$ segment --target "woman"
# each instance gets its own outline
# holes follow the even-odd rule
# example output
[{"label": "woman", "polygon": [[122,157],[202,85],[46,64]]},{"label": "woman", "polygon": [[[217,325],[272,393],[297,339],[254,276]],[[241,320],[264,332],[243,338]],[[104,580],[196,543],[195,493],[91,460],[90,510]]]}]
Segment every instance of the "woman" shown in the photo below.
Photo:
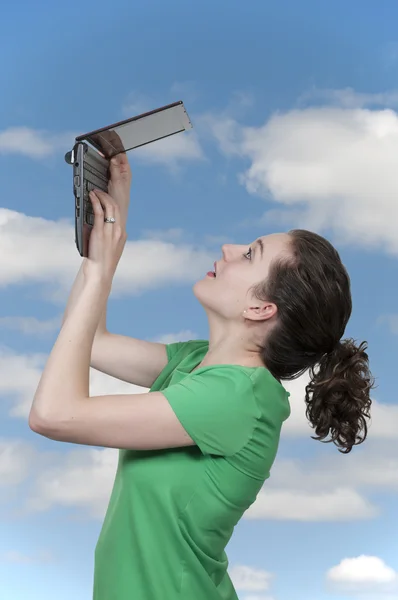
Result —
[{"label": "woman", "polygon": [[[209,323],[209,340],[162,345],[109,334],[105,326],[105,310],[114,274],[126,241],[125,225],[130,193],[131,174],[125,154],[112,162],[109,194],[92,194],[95,217],[88,257],[84,262],[69,299],[63,326],[48,360],[33,401],[29,422],[33,431],[55,440],[120,449],[119,464],[105,520],[95,552],[94,600],[176,600],[236,600],[236,594],[227,572],[226,546],[237,522],[253,502],[269,474],[277,452],[281,428],[290,411],[288,396],[280,381],[294,378],[310,368],[311,380],[306,391],[307,415],[319,440],[331,440],[345,453],[366,438],[372,382],[364,343],[357,347],[352,340],[341,340],[351,313],[350,282],[337,252],[325,239],[304,230],[261,237],[251,246],[224,245],[222,258],[215,264],[215,270],[194,285],[194,294],[205,309]],[[124,380],[152,388],[145,394],[89,397],[89,359],[94,367]]]}]

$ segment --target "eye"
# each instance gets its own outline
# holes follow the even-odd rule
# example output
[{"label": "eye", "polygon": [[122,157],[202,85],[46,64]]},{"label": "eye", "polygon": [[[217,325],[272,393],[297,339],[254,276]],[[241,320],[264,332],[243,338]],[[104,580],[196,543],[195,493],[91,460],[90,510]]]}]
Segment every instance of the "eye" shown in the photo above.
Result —
[{"label": "eye", "polygon": [[249,248],[248,252],[243,254],[243,258],[244,256],[247,260],[251,260],[251,256],[252,250],[253,249]]}]

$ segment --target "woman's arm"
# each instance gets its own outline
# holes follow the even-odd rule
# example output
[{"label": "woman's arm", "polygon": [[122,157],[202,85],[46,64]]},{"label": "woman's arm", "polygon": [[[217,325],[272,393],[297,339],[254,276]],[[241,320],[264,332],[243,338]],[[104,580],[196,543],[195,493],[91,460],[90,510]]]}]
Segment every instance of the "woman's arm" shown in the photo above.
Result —
[{"label": "woman's arm", "polygon": [[30,415],[30,422],[58,420],[64,415],[71,415],[75,403],[89,396],[89,372],[91,352],[95,335],[101,317],[105,309],[111,288],[111,282],[92,279],[88,281],[84,280],[79,294],[73,301],[54,346],[47,361],[34,398]]},{"label": "woman's arm", "polygon": [[85,284],[74,306],[67,317],[46,364],[34,398],[29,417],[29,426],[35,432],[54,440],[89,445],[144,450],[170,448],[193,445],[194,443],[176,416],[165,396],[160,392],[141,394],[113,395],[89,397],[89,377],[90,355],[98,322],[106,304],[111,286],[107,280],[90,279]]},{"label": "woman's arm", "polygon": [[[89,397],[89,376],[90,358],[95,334],[110,293],[113,277],[124,248],[127,237],[120,208],[111,196],[102,192],[91,193],[95,218],[95,223],[90,237],[89,258],[85,264],[83,288],[66,318],[46,364],[35,395],[29,417],[29,424],[32,430],[51,439],[89,445],[137,449],[155,449],[190,445],[194,443],[177,418],[165,396],[160,392],[150,393],[151,399],[148,403],[148,394]],[[116,217],[113,223],[104,223],[105,216]]]}]

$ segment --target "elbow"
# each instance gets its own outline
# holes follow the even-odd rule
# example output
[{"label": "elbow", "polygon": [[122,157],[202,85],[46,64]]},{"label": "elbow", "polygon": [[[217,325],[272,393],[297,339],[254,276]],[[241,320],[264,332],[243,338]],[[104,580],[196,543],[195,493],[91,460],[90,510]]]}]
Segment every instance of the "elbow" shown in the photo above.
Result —
[{"label": "elbow", "polygon": [[29,427],[33,432],[52,440],[57,441],[70,441],[70,437],[76,427],[76,414],[71,415],[70,413],[65,414],[64,410],[61,414],[51,412],[51,414],[41,414],[32,408],[30,412],[28,421]]},{"label": "elbow", "polygon": [[40,416],[36,414],[34,410],[31,410],[30,412],[28,421],[29,427],[34,433],[41,435],[46,436],[46,432],[49,428],[49,424],[44,421]]},{"label": "elbow", "polygon": [[43,436],[51,439],[55,431],[60,428],[60,424],[59,419],[55,417],[55,415],[42,414],[33,407],[30,412],[28,421],[29,427],[33,432]]},{"label": "elbow", "polygon": [[50,411],[48,407],[50,406],[48,402],[36,393],[33,400],[28,419],[28,423],[29,427],[33,432],[41,435],[46,436],[46,433],[53,424],[54,416]]},{"label": "elbow", "polygon": [[53,421],[46,420],[35,414],[32,411],[29,416],[28,424],[30,429],[35,433],[51,440],[56,441],[64,441],[63,436],[63,431],[59,424]]}]

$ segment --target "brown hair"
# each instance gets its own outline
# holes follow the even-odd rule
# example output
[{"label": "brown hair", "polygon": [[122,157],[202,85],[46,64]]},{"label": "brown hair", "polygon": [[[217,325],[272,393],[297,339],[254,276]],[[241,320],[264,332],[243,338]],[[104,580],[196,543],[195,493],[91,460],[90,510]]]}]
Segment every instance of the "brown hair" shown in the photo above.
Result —
[{"label": "brown hair", "polygon": [[278,309],[277,320],[261,349],[262,360],[274,377],[280,380],[292,380],[309,370],[311,380],[306,389],[306,415],[315,431],[314,439],[335,443],[341,453],[349,453],[354,445],[362,443],[367,435],[366,419],[370,417],[370,391],[374,383],[369,367],[366,342],[357,345],[353,339],[341,340],[352,311],[350,279],[337,251],[325,238],[305,230],[293,230],[289,232],[291,240],[291,259],[282,258],[275,261],[266,280],[253,288],[254,294],[260,299],[275,303]]}]

